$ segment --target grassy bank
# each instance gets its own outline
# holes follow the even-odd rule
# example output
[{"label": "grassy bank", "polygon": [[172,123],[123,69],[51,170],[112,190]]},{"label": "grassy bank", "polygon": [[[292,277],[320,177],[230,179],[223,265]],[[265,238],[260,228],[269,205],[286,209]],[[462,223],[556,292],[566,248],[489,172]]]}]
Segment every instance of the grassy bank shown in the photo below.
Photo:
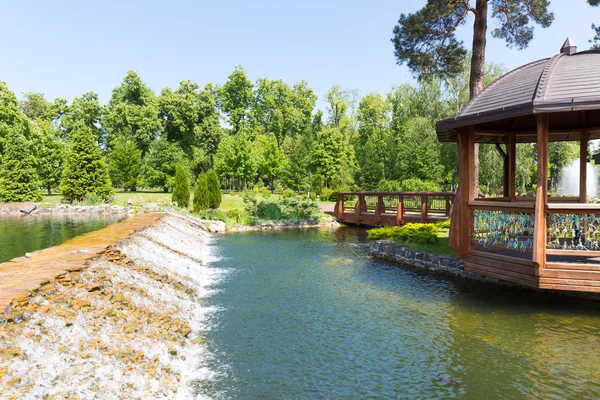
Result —
[{"label": "grassy bank", "polygon": [[410,223],[402,226],[375,228],[368,231],[368,237],[372,240],[379,240],[383,239],[388,240],[416,249],[428,252],[434,254],[455,256],[455,251],[449,247],[449,221],[445,221],[437,224],[424,224]]}]

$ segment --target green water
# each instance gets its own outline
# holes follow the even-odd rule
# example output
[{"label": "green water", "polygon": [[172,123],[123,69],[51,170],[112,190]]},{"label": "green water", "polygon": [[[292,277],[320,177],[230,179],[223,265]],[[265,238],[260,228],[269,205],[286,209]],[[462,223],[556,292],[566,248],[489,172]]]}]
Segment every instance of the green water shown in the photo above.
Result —
[{"label": "green water", "polygon": [[422,273],[368,257],[363,231],[349,228],[335,230],[299,230],[282,232],[229,234],[217,237],[214,244],[220,260],[212,265],[230,272],[216,287],[217,292],[205,302],[216,310],[208,324],[205,341],[212,355],[208,367],[216,373],[211,383],[202,382],[196,391],[220,398],[245,399],[304,399],[523,398],[598,398],[600,394],[600,317],[598,304],[562,297],[553,297],[477,283],[466,283]]},{"label": "green water", "polygon": [[39,216],[29,215],[31,216],[0,216],[0,263],[23,256],[27,253],[57,245],[79,235],[102,228],[123,218],[122,216]]}]

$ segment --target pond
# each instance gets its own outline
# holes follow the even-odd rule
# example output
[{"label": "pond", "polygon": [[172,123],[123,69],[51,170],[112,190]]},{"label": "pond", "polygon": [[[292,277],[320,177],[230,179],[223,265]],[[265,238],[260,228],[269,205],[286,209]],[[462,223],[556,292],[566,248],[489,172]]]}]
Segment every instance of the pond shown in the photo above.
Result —
[{"label": "pond", "polygon": [[467,283],[421,273],[411,269],[368,258],[363,229],[339,228],[230,234],[217,237],[214,244],[220,260],[212,264],[229,272],[217,286],[207,305],[216,308],[205,336],[206,345],[211,354],[209,367],[215,374],[209,384],[203,381],[196,389],[197,393],[219,398],[253,399],[474,398],[566,398],[599,397],[600,387],[597,372],[600,368],[600,320],[598,304],[564,297],[555,297],[477,283]]},{"label": "pond", "polygon": [[27,216],[0,216],[0,263],[8,261],[16,257],[24,256],[28,252],[32,252],[60,244],[76,236],[103,228],[108,225],[126,217],[127,216],[106,215],[84,216],[80,215],[46,216],[31,215]]}]

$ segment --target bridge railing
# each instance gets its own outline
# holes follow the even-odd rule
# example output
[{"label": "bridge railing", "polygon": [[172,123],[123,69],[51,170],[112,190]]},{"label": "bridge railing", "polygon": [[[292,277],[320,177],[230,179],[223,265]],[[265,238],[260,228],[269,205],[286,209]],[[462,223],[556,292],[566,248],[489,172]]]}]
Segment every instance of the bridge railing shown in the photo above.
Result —
[{"label": "bridge railing", "polygon": [[386,226],[401,225],[407,222],[435,222],[449,218],[455,196],[455,192],[339,192],[334,214],[340,222],[380,226]]}]

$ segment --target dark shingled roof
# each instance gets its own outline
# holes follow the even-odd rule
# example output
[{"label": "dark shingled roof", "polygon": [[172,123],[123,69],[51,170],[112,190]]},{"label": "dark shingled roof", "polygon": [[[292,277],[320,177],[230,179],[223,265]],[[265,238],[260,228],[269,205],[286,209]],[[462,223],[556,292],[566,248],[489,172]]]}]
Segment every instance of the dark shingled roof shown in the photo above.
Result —
[{"label": "dark shingled roof", "polygon": [[484,143],[499,141],[498,135],[517,133],[519,142],[536,141],[530,133],[535,133],[535,113],[552,113],[550,117],[550,129],[556,133],[551,136],[551,140],[577,140],[582,129],[587,129],[591,139],[600,138],[600,51],[592,50],[569,55],[561,54],[524,65],[506,74],[487,87],[466,106],[456,118],[438,121],[436,128],[440,141],[455,141],[455,129],[472,125],[476,125],[476,141]]}]

